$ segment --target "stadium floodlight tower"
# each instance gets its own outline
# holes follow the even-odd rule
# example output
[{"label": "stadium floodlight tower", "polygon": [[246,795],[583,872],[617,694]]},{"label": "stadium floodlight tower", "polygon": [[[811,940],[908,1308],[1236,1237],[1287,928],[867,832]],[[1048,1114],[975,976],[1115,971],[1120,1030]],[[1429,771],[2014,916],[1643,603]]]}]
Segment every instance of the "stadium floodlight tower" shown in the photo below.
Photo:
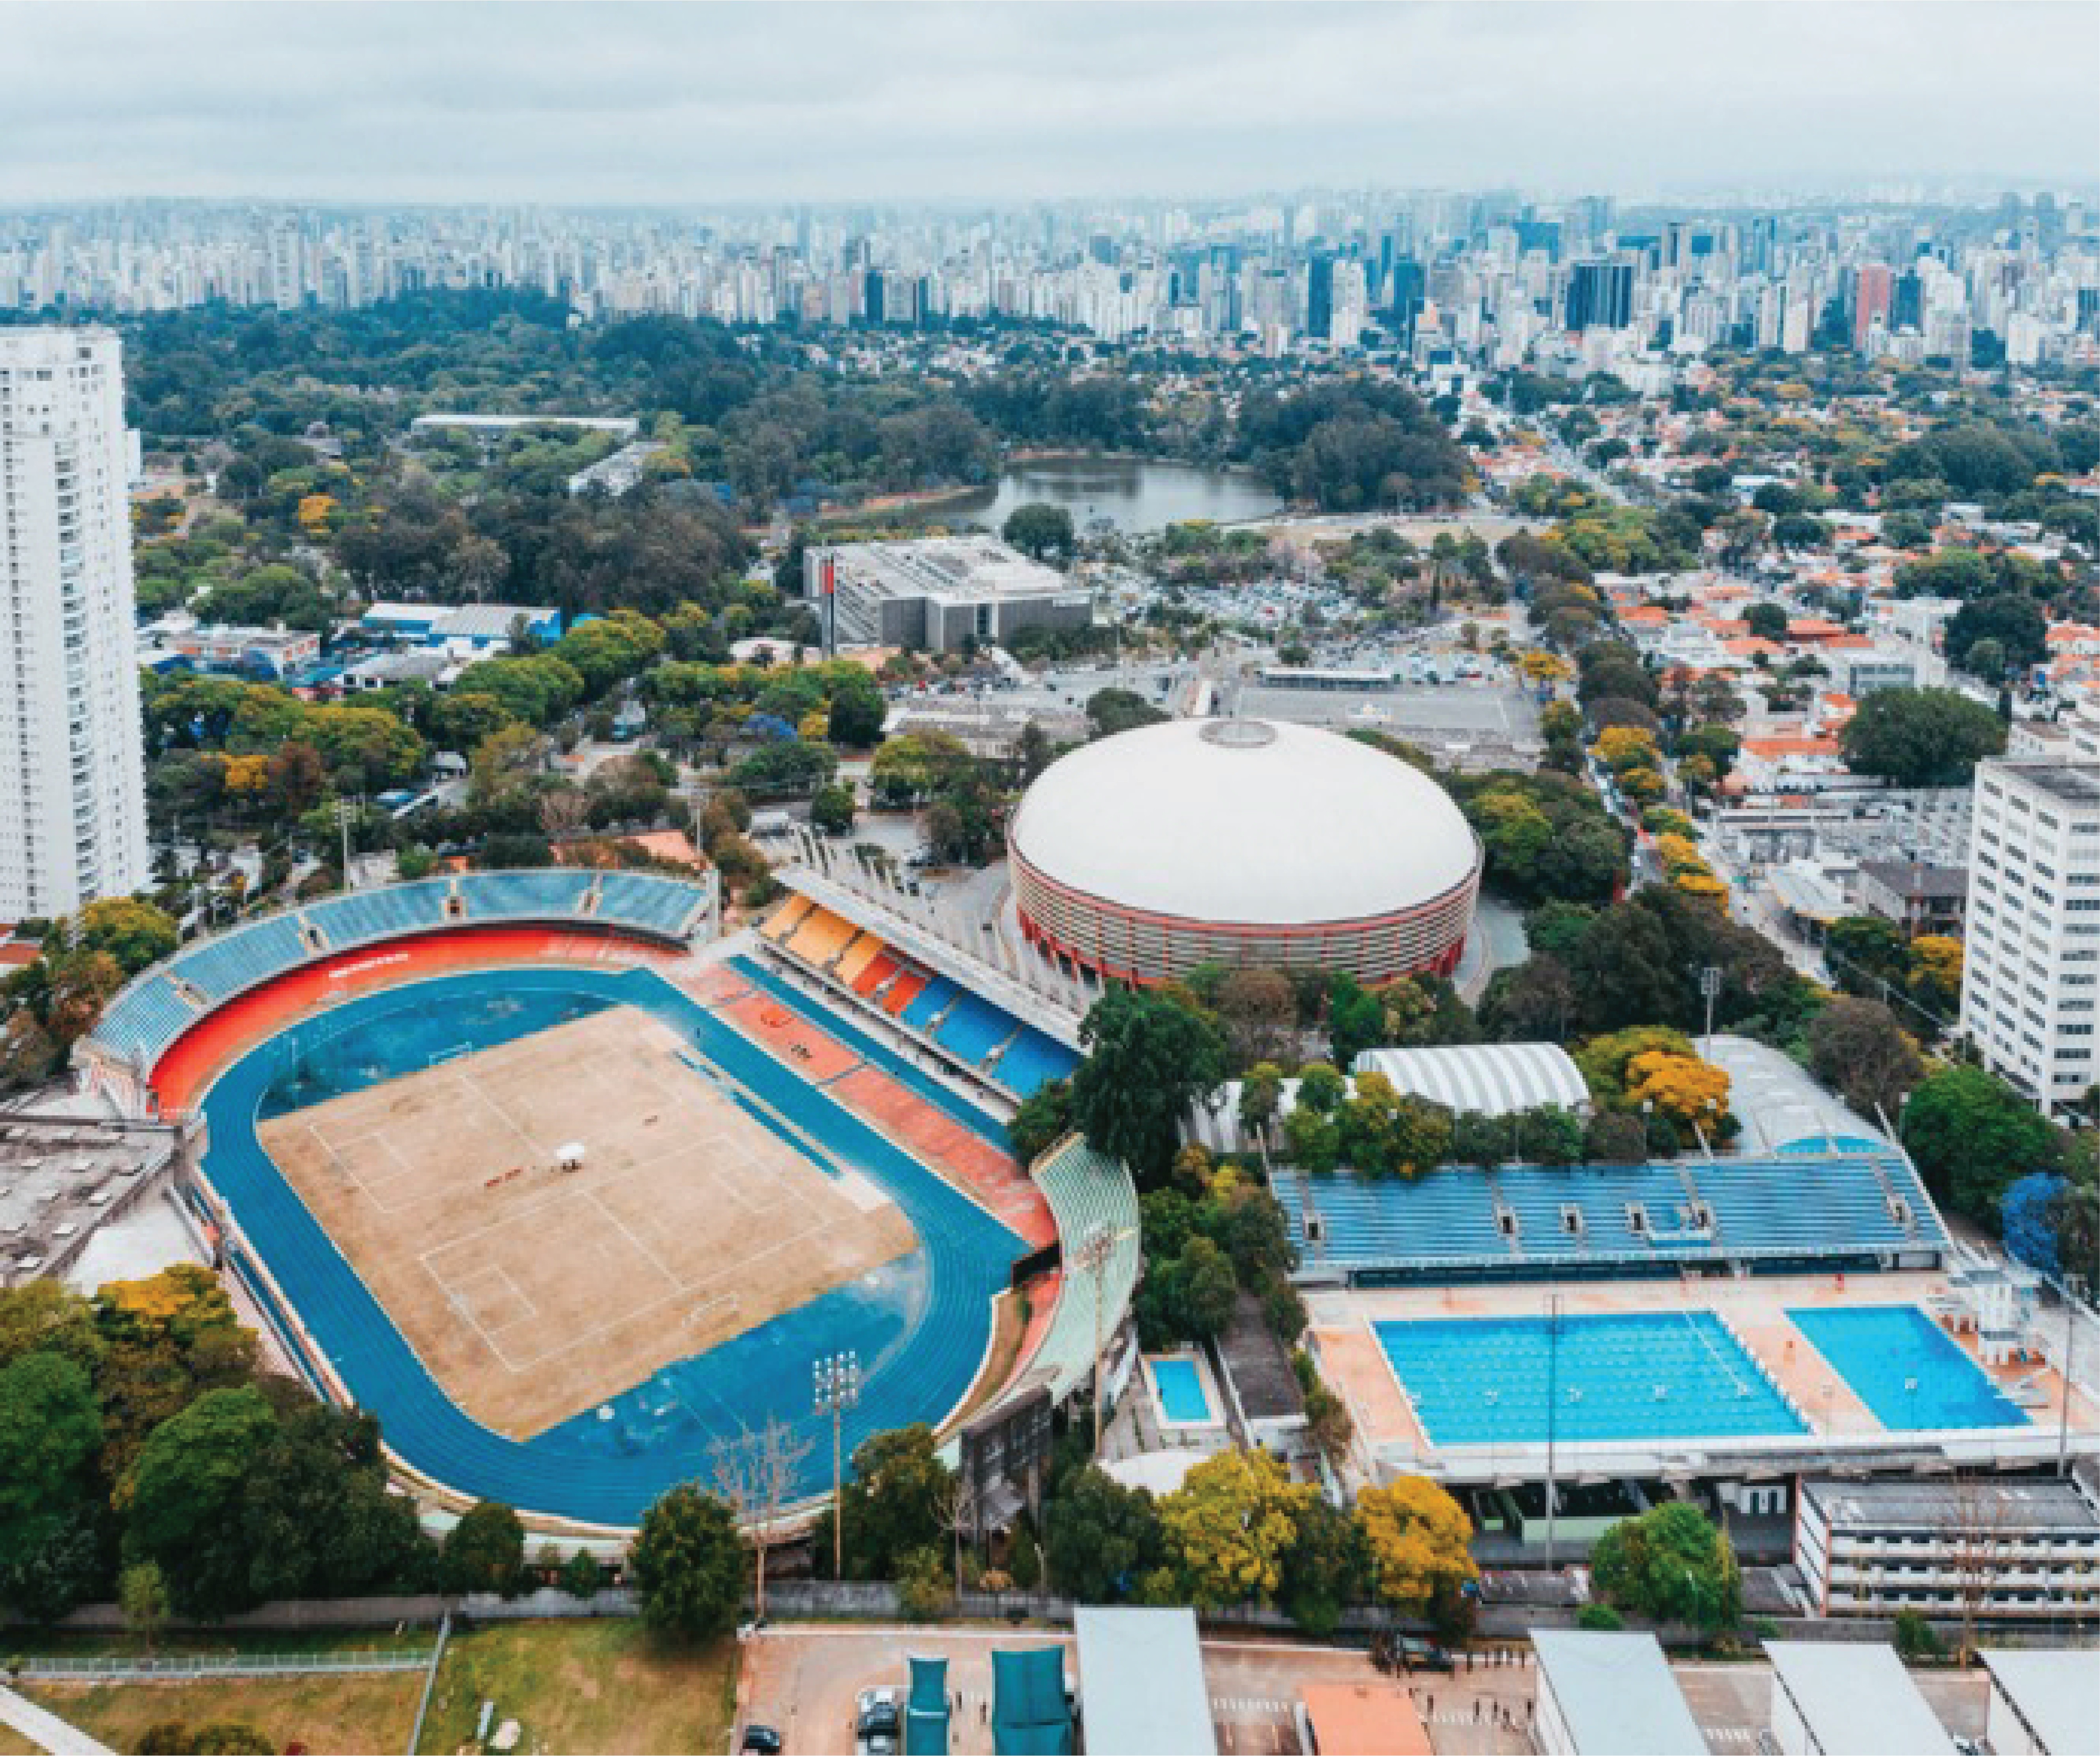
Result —
[{"label": "stadium floodlight tower", "polygon": [[818,1414],[830,1415],[833,1429],[834,1473],[834,1577],[843,1577],[842,1511],[842,1421],[845,1414],[857,1406],[862,1374],[856,1352],[849,1351],[827,1357],[819,1357],[814,1366],[814,1401]]}]

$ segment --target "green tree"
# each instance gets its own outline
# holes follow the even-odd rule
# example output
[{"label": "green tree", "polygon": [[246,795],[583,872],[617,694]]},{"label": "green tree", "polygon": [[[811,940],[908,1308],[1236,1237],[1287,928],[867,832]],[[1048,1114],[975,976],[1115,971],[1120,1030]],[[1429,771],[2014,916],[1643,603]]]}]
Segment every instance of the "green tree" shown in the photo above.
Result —
[{"label": "green tree", "polygon": [[[2008,668],[2018,672],[2048,660],[2047,619],[2040,603],[2022,593],[2000,593],[1974,598],[1963,604],[1946,625],[1943,647],[1948,663],[1977,673],[1994,682]],[[1994,672],[1986,673],[1978,651],[1986,642],[1996,645],[1997,664]]]},{"label": "green tree", "polygon": [[108,953],[127,977],[173,954],[179,942],[175,921],[154,904],[135,898],[108,898],[88,903],[73,922],[77,949]]},{"label": "green tree", "polygon": [[1026,1167],[1061,1139],[1073,1127],[1071,1088],[1068,1080],[1048,1081],[1021,1103],[1007,1128],[1014,1158]]},{"label": "green tree", "polygon": [[629,1554],[629,1564],[639,1595],[644,1623],[654,1631],[694,1641],[719,1636],[734,1627],[741,1606],[744,1566],[735,1516],[726,1502],[687,1485],[669,1489],[647,1509]]},{"label": "green tree", "polygon": [[1326,1639],[1338,1627],[1343,1610],[1361,1595],[1368,1569],[1358,1529],[1349,1516],[1319,1495],[1305,1502],[1297,1516],[1295,1540],[1286,1554],[1277,1598],[1282,1608],[1303,1631],[1316,1639]]},{"label": "green tree", "polygon": [[851,832],[855,817],[855,798],[850,786],[835,783],[819,788],[811,799],[810,819],[813,825],[823,834],[840,836]]},{"label": "green tree", "polygon": [[827,710],[827,737],[834,743],[854,748],[872,748],[880,739],[889,707],[880,687],[867,673],[857,669],[854,676],[842,681],[831,697]]},{"label": "green tree", "polygon": [[1109,1604],[1129,1597],[1141,1575],[1158,1564],[1162,1552],[1161,1525],[1151,1494],[1142,1489],[1126,1487],[1091,1463],[1062,1477],[1053,1492],[1043,1550],[1054,1587],[1083,1604]]},{"label": "green tree", "polygon": [[250,1576],[253,1557],[240,1524],[240,1505],[250,1467],[276,1434],[277,1416],[253,1387],[209,1391],[152,1431],[133,1472],[124,1541],[128,1559],[158,1565],[174,1607],[185,1614],[215,1617],[250,1607],[261,1599]]},{"label": "green tree", "polygon": [[1947,689],[1890,688],[1876,690],[1864,698],[1840,735],[1845,757],[1854,770],[1907,787],[1966,785],[1978,758],[1999,753],[2005,747],[2005,727],[1992,708]]},{"label": "green tree", "polygon": [[1168,716],[1130,690],[1114,687],[1100,690],[1088,699],[1084,710],[1093,737],[1097,739],[1165,721]]},{"label": "green tree", "polygon": [[1980,1068],[1961,1066],[1935,1072],[1912,1090],[1902,1116],[1902,1140],[1934,1189],[1958,1212],[1990,1229],[1998,1224],[2000,1203],[2006,1187],[2030,1171],[2054,1169],[2062,1154],[2054,1129],[2006,1083]]},{"label": "green tree", "polygon": [[123,1569],[119,1582],[119,1604],[127,1630],[150,1652],[170,1613],[170,1596],[160,1567],[152,1561],[133,1564]]},{"label": "green tree", "polygon": [[1740,1571],[1727,1538],[1696,1505],[1676,1500],[1613,1525],[1598,1539],[1590,1557],[1593,1581],[1602,1595],[1617,1608],[1660,1621],[1683,1622],[1711,1630],[1731,1628],[1741,1618]]},{"label": "green tree", "polygon": [[[893,1579],[903,1557],[916,1550],[940,1548],[944,1538],[945,1511],[952,1504],[953,1475],[938,1457],[932,1429],[923,1423],[871,1435],[854,1450],[851,1474],[842,1492],[844,1548],[847,1577],[859,1579]],[[821,1515],[812,1533],[813,1552],[821,1566],[829,1567],[832,1550],[832,1513]]]},{"label": "green tree", "polygon": [[1052,504],[1034,502],[1017,506],[1006,519],[1000,532],[1004,542],[1038,560],[1062,559],[1069,556],[1077,545],[1074,525],[1069,510]]},{"label": "green tree", "polygon": [[1838,999],[1824,1008],[1810,1026],[1807,1041],[1811,1070],[1864,1117],[1895,1116],[1906,1096],[1925,1075],[1925,1065],[1916,1045],[1887,1007],[1873,999]]},{"label": "green tree", "polygon": [[1785,607],[1776,602],[1762,601],[1750,604],[1744,612],[1744,621],[1751,636],[1776,643],[1784,643],[1787,637],[1790,620]]},{"label": "green tree", "polygon": [[0,1568],[9,1568],[31,1554],[48,1538],[54,1525],[79,1507],[90,1489],[92,1465],[103,1439],[103,1423],[88,1374],[78,1364],[55,1352],[27,1353],[0,1371]]},{"label": "green tree", "polygon": [[455,1592],[497,1592],[508,1596],[518,1588],[524,1563],[525,1538],[522,1522],[511,1507],[483,1499],[468,1510],[446,1534],[442,1548],[442,1566],[448,1588]]},{"label": "green tree", "polygon": [[1095,1149],[1127,1163],[1143,1184],[1156,1184],[1167,1176],[1179,1144],[1181,1121],[1195,1103],[1208,1096],[1225,1078],[1226,1048],[1218,1030],[1207,1019],[1162,995],[1118,988],[1103,995],[1087,1014],[1080,1035],[1090,1055],[1071,1077],[1073,1118]]}]

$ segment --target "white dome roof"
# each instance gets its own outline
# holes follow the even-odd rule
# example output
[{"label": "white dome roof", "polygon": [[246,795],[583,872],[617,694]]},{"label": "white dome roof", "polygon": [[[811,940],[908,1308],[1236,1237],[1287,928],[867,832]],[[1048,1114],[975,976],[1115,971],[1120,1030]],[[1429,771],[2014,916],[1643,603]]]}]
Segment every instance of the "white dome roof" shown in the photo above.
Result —
[{"label": "white dome roof", "polygon": [[1297,925],[1361,920],[1416,906],[1457,888],[1476,871],[1478,849],[1469,824],[1445,790],[1414,765],[1361,743],[1315,728],[1258,720],[1176,720],[1094,741],[1056,761],[1026,793],[1009,831],[1013,851],[1045,879],[1127,908],[1207,922]]}]

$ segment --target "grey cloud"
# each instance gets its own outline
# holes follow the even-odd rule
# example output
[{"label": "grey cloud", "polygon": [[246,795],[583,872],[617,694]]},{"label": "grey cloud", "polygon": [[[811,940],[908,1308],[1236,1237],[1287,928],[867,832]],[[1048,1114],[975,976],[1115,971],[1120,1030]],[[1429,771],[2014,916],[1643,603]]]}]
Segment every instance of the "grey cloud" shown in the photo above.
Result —
[{"label": "grey cloud", "polygon": [[2089,99],[2100,56],[2100,10],[2089,5],[1642,6],[837,6],[386,5],[0,5],[0,200],[14,205],[135,195],[690,204],[768,200],[969,201],[1236,192],[1319,183],[1609,188],[1631,193],[1701,184],[1964,175],[2084,184],[2100,174]]}]

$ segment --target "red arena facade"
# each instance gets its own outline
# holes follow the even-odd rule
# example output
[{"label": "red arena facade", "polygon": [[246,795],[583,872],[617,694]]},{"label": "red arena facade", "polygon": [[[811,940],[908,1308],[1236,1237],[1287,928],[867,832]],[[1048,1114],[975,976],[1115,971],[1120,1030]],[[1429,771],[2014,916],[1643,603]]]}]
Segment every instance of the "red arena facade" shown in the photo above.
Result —
[{"label": "red arena facade", "polygon": [[1032,942],[1105,977],[1145,986],[1180,977],[1205,963],[1346,973],[1369,986],[1414,973],[1452,974],[1471,927],[1481,865],[1480,845],[1457,806],[1430,776],[1383,752],[1318,729],[1255,720],[1172,721],[1099,740],[1055,762],[1029,791],[1008,826],[1009,866],[1021,929]]}]

